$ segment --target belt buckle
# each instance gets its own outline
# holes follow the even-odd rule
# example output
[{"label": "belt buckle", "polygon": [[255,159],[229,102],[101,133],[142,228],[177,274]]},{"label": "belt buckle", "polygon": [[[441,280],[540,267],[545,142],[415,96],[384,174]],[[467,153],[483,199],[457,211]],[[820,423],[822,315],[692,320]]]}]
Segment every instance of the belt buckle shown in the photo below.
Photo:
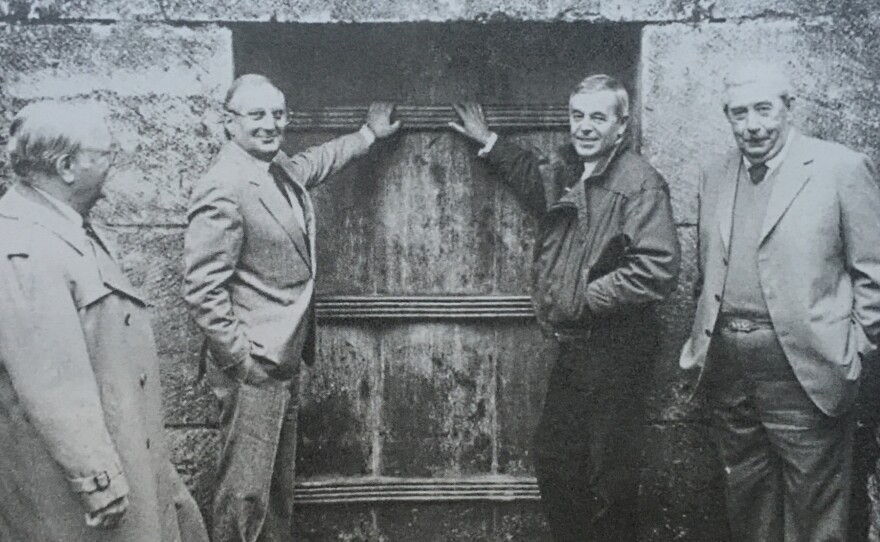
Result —
[{"label": "belt buckle", "polygon": [[730,330],[739,333],[748,333],[755,330],[756,328],[751,321],[745,319],[737,318],[729,320],[726,327]]}]

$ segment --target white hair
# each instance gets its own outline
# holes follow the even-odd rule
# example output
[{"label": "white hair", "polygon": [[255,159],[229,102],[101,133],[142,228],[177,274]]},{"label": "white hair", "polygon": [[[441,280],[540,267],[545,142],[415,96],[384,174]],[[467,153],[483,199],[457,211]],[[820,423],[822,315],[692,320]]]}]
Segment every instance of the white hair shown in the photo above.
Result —
[{"label": "white hair", "polygon": [[106,109],[95,104],[77,104],[69,102],[45,101],[28,105],[18,112],[11,124],[7,149],[12,169],[19,176],[26,177],[35,172],[54,173],[57,160],[65,155],[75,155],[88,140],[97,126],[103,126],[106,119]]},{"label": "white hair", "polygon": [[769,86],[782,99],[787,107],[794,98],[793,88],[787,74],[780,66],[764,60],[750,60],[735,64],[724,78],[725,102],[724,106],[727,110],[727,96],[732,88],[759,82]]}]

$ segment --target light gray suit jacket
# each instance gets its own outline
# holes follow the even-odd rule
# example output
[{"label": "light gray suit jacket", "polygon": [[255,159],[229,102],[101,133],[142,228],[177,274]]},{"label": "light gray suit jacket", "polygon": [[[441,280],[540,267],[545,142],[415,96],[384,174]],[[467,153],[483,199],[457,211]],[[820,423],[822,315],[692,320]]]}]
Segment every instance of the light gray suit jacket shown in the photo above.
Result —
[{"label": "light gray suit jacket", "polygon": [[315,219],[313,206],[307,191],[346,165],[350,160],[367,152],[369,145],[363,135],[354,132],[290,157],[280,152],[275,159],[289,177],[302,202],[307,234],[298,224],[290,207],[272,180],[233,142],[226,144],[205,176],[195,185],[191,197],[184,251],[185,266],[184,297],[204,334],[216,364],[222,368],[245,362],[250,355],[256,355],[280,366],[298,365],[306,341],[314,341],[314,334],[308,332],[307,320],[312,313],[315,273]]},{"label": "light gray suit jacket", "polygon": [[[870,158],[841,146],[795,133],[776,177],[763,222],[758,253],[759,281],[778,339],[800,383],[817,407],[830,416],[842,415],[855,399],[863,358],[873,350],[880,330],[880,190]],[[698,302],[691,334],[679,357],[682,368],[704,367],[712,335],[719,313],[727,271],[736,181],[743,154],[737,149],[704,170],[699,189],[699,253]]]}]

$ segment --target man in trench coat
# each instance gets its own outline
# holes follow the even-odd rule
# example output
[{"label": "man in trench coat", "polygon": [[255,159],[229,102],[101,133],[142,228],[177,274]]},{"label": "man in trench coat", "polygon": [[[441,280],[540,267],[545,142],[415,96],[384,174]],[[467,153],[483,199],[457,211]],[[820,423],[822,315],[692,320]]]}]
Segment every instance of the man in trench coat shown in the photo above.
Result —
[{"label": "man in trench coat", "polygon": [[126,278],[88,222],[88,212],[101,195],[116,153],[101,111],[91,107],[45,102],[26,106],[13,121],[8,154],[19,181],[0,200],[0,474],[0,539],[11,542],[207,542],[207,535],[199,511],[170,462],[163,423],[157,354],[146,303]]},{"label": "man in trench coat", "polygon": [[225,129],[229,139],[204,177],[197,182],[192,193],[185,243],[185,299],[205,336],[211,359],[208,376],[220,401],[224,437],[211,521],[213,542],[285,540],[290,538],[294,473],[297,404],[290,396],[296,390],[301,361],[310,364],[314,361],[315,335],[313,299],[316,269],[315,254],[315,215],[308,192],[354,159],[367,153],[375,139],[395,134],[400,123],[390,123],[391,104],[372,104],[365,125],[359,130],[289,157],[280,149],[289,117],[283,93],[264,76],[249,74],[237,78],[227,93]]}]

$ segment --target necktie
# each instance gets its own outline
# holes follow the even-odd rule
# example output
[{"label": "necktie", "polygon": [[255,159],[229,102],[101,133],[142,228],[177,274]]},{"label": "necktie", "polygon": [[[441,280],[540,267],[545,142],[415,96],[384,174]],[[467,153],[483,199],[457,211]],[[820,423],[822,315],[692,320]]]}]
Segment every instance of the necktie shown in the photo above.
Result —
[{"label": "necktie", "polygon": [[269,166],[269,173],[273,178],[277,188],[281,193],[288,205],[292,206],[292,203],[287,185],[286,177],[280,166],[273,162]]},{"label": "necktie", "polygon": [[83,220],[83,228],[85,232],[87,237],[91,240],[105,252],[109,254],[109,251],[97,234],[88,220]]},{"label": "necktie", "polygon": [[755,184],[759,184],[765,177],[768,170],[768,166],[764,163],[760,163],[751,166],[748,170],[751,181]]}]

